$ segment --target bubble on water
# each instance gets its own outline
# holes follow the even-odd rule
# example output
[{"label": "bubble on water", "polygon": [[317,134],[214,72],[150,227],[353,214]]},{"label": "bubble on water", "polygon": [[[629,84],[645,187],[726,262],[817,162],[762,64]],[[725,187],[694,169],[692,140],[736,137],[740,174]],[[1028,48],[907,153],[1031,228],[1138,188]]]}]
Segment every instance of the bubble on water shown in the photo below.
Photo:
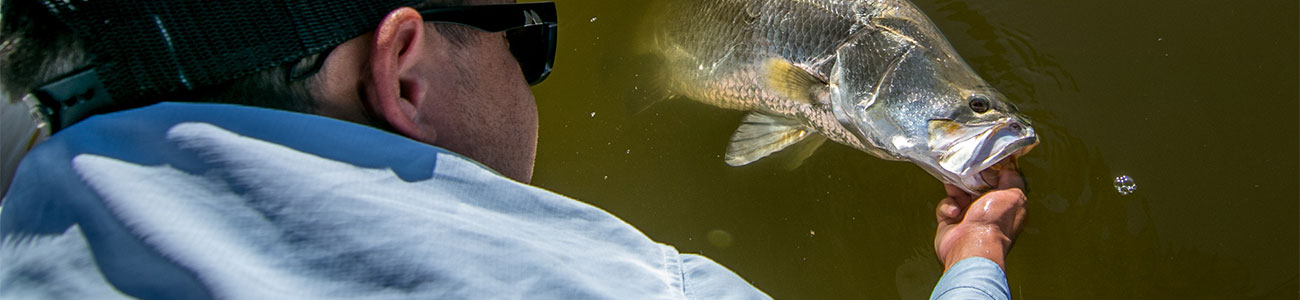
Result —
[{"label": "bubble on water", "polygon": [[1128,195],[1134,193],[1136,190],[1137,186],[1133,178],[1126,175],[1122,175],[1115,179],[1114,185],[1118,192],[1122,195]]}]

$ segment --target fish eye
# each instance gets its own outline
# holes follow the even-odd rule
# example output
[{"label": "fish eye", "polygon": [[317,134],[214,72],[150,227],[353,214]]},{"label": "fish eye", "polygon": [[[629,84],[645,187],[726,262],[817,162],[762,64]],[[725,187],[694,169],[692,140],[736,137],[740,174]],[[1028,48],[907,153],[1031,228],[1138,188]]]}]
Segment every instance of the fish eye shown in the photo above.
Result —
[{"label": "fish eye", "polygon": [[974,112],[979,113],[985,113],[990,109],[990,105],[989,101],[986,97],[979,95],[972,95],[968,101],[969,106]]}]

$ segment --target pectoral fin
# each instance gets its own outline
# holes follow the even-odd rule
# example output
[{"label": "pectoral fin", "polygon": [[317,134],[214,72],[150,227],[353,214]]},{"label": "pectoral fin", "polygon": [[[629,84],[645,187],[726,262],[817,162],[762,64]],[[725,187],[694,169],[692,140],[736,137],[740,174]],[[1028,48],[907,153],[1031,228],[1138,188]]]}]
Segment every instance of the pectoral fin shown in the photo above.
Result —
[{"label": "pectoral fin", "polygon": [[827,84],[806,70],[795,65],[786,60],[778,58],[769,58],[765,63],[765,78],[769,88],[770,88],[778,94],[786,98],[803,103],[813,104],[817,102],[814,97],[814,91]]},{"label": "pectoral fin", "polygon": [[732,166],[741,166],[751,163],[803,140],[814,133],[797,121],[758,113],[751,113],[744,118],[741,125],[733,135],[725,157],[726,162]]}]

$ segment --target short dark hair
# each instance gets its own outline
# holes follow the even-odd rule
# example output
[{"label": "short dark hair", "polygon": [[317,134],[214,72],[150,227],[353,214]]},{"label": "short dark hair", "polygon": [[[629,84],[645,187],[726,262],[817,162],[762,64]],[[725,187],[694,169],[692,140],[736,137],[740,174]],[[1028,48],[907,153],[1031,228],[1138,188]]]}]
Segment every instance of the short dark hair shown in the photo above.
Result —
[{"label": "short dark hair", "polygon": [[[85,45],[68,27],[55,18],[43,4],[33,0],[5,0],[0,5],[0,93],[14,101],[21,99],[23,95],[43,84],[91,65],[91,58],[86,54]],[[319,69],[328,55],[327,51],[306,56],[295,62],[264,70],[220,84],[203,87],[171,96],[171,101],[228,103],[308,113],[314,113],[317,108],[312,92],[317,81],[314,71]],[[469,28],[445,24],[430,24],[433,28],[446,36],[452,45],[458,47],[467,43],[474,37]],[[418,8],[443,6],[464,5],[469,0],[429,0]]]}]

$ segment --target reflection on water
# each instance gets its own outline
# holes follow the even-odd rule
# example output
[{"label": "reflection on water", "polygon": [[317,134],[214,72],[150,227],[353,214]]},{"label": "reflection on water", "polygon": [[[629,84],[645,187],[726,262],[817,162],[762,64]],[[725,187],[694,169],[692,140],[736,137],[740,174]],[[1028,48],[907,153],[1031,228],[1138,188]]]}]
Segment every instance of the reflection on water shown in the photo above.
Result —
[{"label": "reflection on water", "polygon": [[934,251],[930,248],[916,249],[914,255],[904,260],[902,264],[897,267],[896,272],[896,287],[898,291],[898,297],[901,299],[928,299],[934,286],[938,282],[938,278],[943,275],[943,267],[935,257]]},{"label": "reflection on water", "polygon": [[713,247],[720,248],[726,248],[731,246],[734,240],[733,236],[728,232],[724,230],[719,229],[715,229],[708,232],[706,236],[709,242]]},{"label": "reflection on water", "polygon": [[[978,74],[1009,96],[1032,121],[1042,143],[1019,162],[1029,184],[1028,218],[1008,262],[1008,274],[1015,298],[1080,299],[1297,299],[1300,252],[1297,181],[1300,83],[1295,1],[1268,0],[1225,10],[1221,3],[1171,0],[1138,1],[916,0]],[[883,161],[847,147],[828,144],[793,171],[762,161],[740,168],[727,166],[719,156],[743,114],[685,101],[665,101],[638,113],[628,113],[628,95],[636,96],[635,74],[649,67],[632,48],[649,1],[559,0],[562,32],[555,73],[536,90],[542,124],[535,184],[605,208],[657,240],[717,260],[778,299],[924,299],[943,268],[933,256],[934,205],[944,194],[936,180],[911,164]],[[1141,178],[1143,193],[1122,194],[1115,184],[1120,174],[1130,177],[1121,187],[1132,186]]]},{"label": "reflection on water", "polygon": [[[1040,204],[1053,213],[1064,213],[1072,206],[1088,204],[1093,198],[1093,187],[1101,183],[1097,183],[1098,176],[1109,176],[1106,170],[1097,170],[1094,166],[1106,164],[1106,160],[1095,147],[1090,147],[1067,129],[1059,125],[1054,117],[1050,115],[1040,117],[1036,115],[1037,120],[1034,126],[1041,137],[1041,144],[1033,150],[1032,154],[1019,159],[1021,170],[1026,179],[1029,195],[1038,197],[1032,199],[1034,203]],[[1089,161],[1095,163],[1089,166],[1073,167],[1065,173],[1051,167],[1061,168],[1055,161],[1066,158]]]}]

